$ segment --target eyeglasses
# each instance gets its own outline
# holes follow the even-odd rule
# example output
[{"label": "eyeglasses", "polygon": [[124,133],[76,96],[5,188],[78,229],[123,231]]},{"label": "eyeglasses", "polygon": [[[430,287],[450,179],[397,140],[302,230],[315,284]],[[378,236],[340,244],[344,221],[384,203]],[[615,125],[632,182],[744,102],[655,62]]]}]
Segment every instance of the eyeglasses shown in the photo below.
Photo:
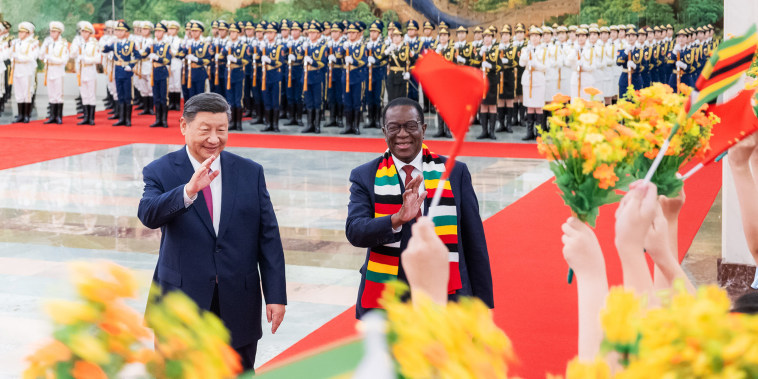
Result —
[{"label": "eyeglasses", "polygon": [[419,121],[409,121],[404,124],[401,124],[393,122],[387,124],[386,123],[384,127],[387,133],[393,135],[399,133],[401,129],[405,129],[409,133],[415,133],[420,130],[421,124]]}]

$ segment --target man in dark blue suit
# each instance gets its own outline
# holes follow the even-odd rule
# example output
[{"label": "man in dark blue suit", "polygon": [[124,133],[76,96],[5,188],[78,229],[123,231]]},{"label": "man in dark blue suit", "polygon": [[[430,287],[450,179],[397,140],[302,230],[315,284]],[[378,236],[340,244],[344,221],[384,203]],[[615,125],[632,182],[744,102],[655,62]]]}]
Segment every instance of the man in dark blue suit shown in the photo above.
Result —
[{"label": "man in dark blue suit", "polygon": [[[405,281],[405,275],[399,262],[411,236],[411,226],[422,211],[426,213],[431,201],[425,190],[425,181],[435,176],[429,173],[430,168],[439,167],[447,160],[443,157],[437,157],[440,163],[430,164],[433,155],[423,148],[423,141],[426,128],[423,117],[423,111],[418,102],[407,98],[397,98],[389,103],[383,113],[383,131],[388,147],[388,153],[354,169],[350,176],[351,185],[346,226],[346,237],[354,246],[367,248],[367,257],[360,271],[362,276],[357,301],[356,314],[358,318],[372,308],[378,307],[375,300],[363,293],[375,292],[377,281],[396,278]],[[440,236],[450,249],[451,279],[459,278],[458,286],[448,286],[448,298],[454,301],[460,296],[476,296],[490,307],[494,307],[491,273],[483,226],[469,171],[464,163],[457,162],[450,176],[450,187],[453,198],[449,198],[447,214],[457,216],[457,222],[451,226],[457,233],[457,245]],[[398,200],[393,209],[400,209],[388,215],[384,203],[392,203],[391,196]],[[398,181],[401,188],[394,196],[391,190],[383,189],[389,184],[394,187]],[[388,161],[392,167],[384,171]],[[378,187],[383,193],[375,193]],[[443,191],[443,204],[446,196]]]},{"label": "man in dark blue suit", "polygon": [[162,234],[158,261],[153,280],[163,291],[182,290],[201,307],[218,315],[230,331],[232,347],[240,354],[245,370],[253,369],[258,340],[262,337],[261,316],[262,305],[261,288],[265,297],[267,318],[275,333],[284,316],[286,301],[284,256],[276,218],[266,187],[262,165],[223,150],[226,144],[230,109],[224,97],[213,93],[197,94],[186,102],[180,128],[187,144],[179,150],[161,157],[143,169],[145,187],[138,211],[138,218],[149,228],[161,228]]}]

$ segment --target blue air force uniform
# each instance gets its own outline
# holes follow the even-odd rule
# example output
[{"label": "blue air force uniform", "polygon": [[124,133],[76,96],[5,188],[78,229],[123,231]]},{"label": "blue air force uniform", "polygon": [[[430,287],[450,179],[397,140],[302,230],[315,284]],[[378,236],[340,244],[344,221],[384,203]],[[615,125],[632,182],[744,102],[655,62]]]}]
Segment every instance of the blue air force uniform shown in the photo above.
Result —
[{"label": "blue air force uniform", "polygon": [[[132,96],[132,82],[133,70],[139,57],[134,42],[127,38],[123,38],[112,44],[104,46],[103,53],[114,52],[113,57],[115,69],[114,76],[118,98],[118,105],[117,112],[120,120],[113,125],[116,126],[131,126]],[[121,30],[130,31],[129,25],[123,21],[119,21],[115,30]]]},{"label": "blue air force uniform", "polygon": [[386,46],[381,38],[381,34],[383,30],[383,23],[378,20],[370,25],[370,31],[378,31],[380,34],[376,41],[369,41],[366,46],[367,58],[368,66],[367,70],[370,70],[372,76],[366,81],[370,80],[370,87],[367,83],[366,94],[366,101],[368,112],[369,123],[367,125],[368,128],[379,128],[377,122],[380,112],[385,79],[387,72],[387,67],[388,59],[385,53]]},{"label": "blue air force uniform", "polygon": [[[172,55],[170,51],[171,44],[164,34],[164,38],[160,41],[156,39],[149,49],[145,49],[145,54],[142,58],[149,58],[152,63],[152,89],[156,120],[150,127],[168,127],[167,121],[168,107],[167,103],[168,97],[169,67],[171,63]],[[158,23],[155,27],[156,31],[160,30],[167,31],[167,26],[162,23]]]},{"label": "blue air force uniform", "polygon": [[[263,131],[279,131],[278,124],[279,110],[281,95],[282,67],[287,58],[283,46],[275,41],[270,43],[267,37],[265,43],[259,47],[259,52],[261,56],[262,69],[261,86],[264,107],[268,117],[267,121],[268,125]],[[272,22],[267,25],[266,33],[278,33],[278,27],[276,23]]]},{"label": "blue air force uniform", "polygon": [[[292,39],[286,42],[285,46],[287,55],[287,72],[282,85],[285,89],[290,121],[287,125],[302,125],[301,118],[303,110],[303,86],[302,82],[303,78],[303,56],[301,47],[306,39],[302,36],[296,40]],[[302,31],[302,26],[299,22],[293,21],[289,24],[290,30],[297,30]]]},{"label": "blue air force uniform", "polygon": [[[327,61],[328,61],[326,44],[320,40],[313,43],[308,40],[298,47],[299,54],[303,57],[303,69],[304,71],[302,83],[304,105],[306,110],[307,120],[307,126],[303,133],[320,133],[320,120],[323,95],[323,89],[325,81]],[[309,25],[308,32],[316,32],[321,33],[322,29],[316,21],[312,21]]]},{"label": "blue air force uniform", "polygon": [[[231,107],[232,117],[230,125],[230,130],[242,130],[243,100],[243,89],[245,81],[245,69],[251,58],[251,48],[239,38],[234,41],[229,41],[220,53],[221,56],[219,60],[223,59],[226,67],[225,75],[219,84],[223,85],[227,101]],[[230,31],[239,32],[239,26],[234,24],[229,27]]]},{"label": "blue air force uniform", "polygon": [[[336,52],[344,42],[343,37],[336,40],[329,38],[326,43],[326,49],[329,62],[327,69],[327,79],[326,86],[327,100],[330,110],[330,122],[325,126],[341,126],[341,116],[343,112],[343,98],[344,86],[342,86],[342,77],[344,73],[344,61],[342,57],[337,56]],[[332,32],[336,31],[341,32],[344,30],[342,24],[334,22],[331,26]]]},{"label": "blue air force uniform", "polygon": [[[346,42],[337,48],[336,52],[336,56],[342,58],[344,65],[344,73],[341,83],[341,87],[343,89],[343,101],[346,119],[346,126],[339,134],[360,134],[358,122],[360,116],[364,86],[367,78],[367,72],[366,68],[367,58],[364,46],[359,39],[354,42]],[[348,27],[348,32],[359,32],[358,24],[352,23]]]},{"label": "blue air force uniform", "polygon": [[[214,57],[212,50],[211,44],[201,39],[196,40],[189,40],[178,52],[177,57],[187,60],[185,72],[189,98],[186,98],[185,101],[197,94],[205,92],[205,85],[209,75],[209,66],[211,61]],[[191,30],[197,30],[204,31],[204,26],[199,22],[193,22]]]}]

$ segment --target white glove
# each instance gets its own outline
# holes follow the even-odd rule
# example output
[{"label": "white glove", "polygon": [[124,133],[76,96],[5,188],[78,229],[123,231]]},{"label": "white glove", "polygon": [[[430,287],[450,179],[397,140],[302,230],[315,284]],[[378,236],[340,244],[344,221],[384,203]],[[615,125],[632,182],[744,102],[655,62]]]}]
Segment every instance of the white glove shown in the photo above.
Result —
[{"label": "white glove", "polygon": [[75,63],[80,63],[82,61],[83,57],[80,55],[78,55],[75,60],[77,62]]},{"label": "white glove", "polygon": [[192,62],[198,62],[199,60],[195,55],[191,54],[190,54],[186,56],[187,59]]},{"label": "white glove", "polygon": [[155,61],[161,58],[156,54],[154,53],[152,53],[147,57],[151,60]]},{"label": "white glove", "polygon": [[214,56],[214,60],[218,61],[220,58],[220,54],[215,54]]},{"label": "white glove", "polygon": [[632,60],[628,60],[627,63],[627,68],[632,69],[636,69],[637,67],[637,66]]},{"label": "white glove", "polygon": [[503,50],[506,49],[506,45],[504,43],[500,43],[498,47],[499,47],[499,50]]},{"label": "white glove", "polygon": [[409,80],[410,78],[410,73],[406,72],[404,73],[403,74],[403,79],[405,80]]},{"label": "white glove", "polygon": [[377,62],[376,61],[375,57],[371,56],[369,57],[368,58],[368,62],[373,65]]},{"label": "white glove", "polygon": [[261,58],[264,63],[268,64],[272,62],[272,61],[270,57],[266,55],[263,55],[262,58]]},{"label": "white glove", "polygon": [[676,67],[682,70],[683,70],[687,69],[688,65],[685,63],[681,61],[678,61],[674,64],[676,64]]},{"label": "white glove", "polygon": [[492,64],[488,63],[490,62],[484,61],[482,63],[482,68],[485,69],[490,69],[492,68]]},{"label": "white glove", "polygon": [[313,59],[309,56],[307,56],[304,58],[307,63],[307,64],[312,65],[314,63]]},{"label": "white glove", "polygon": [[675,45],[672,51],[675,54],[681,50],[680,47],[681,46]]},{"label": "white glove", "polygon": [[460,55],[456,57],[457,62],[461,64],[465,64],[466,63],[466,59]]},{"label": "white glove", "polygon": [[441,45],[438,45],[436,49],[436,51],[438,54],[441,53],[445,46]]},{"label": "white glove", "polygon": [[125,67],[124,65],[124,70],[129,72],[133,71],[132,70],[131,66],[127,65]]},{"label": "white glove", "polygon": [[230,63],[234,63],[238,62],[238,58],[232,55],[228,55],[227,57],[227,61]]},{"label": "white glove", "polygon": [[487,48],[483,46],[480,50],[479,53],[480,56],[484,56],[487,51]]},{"label": "white glove", "polygon": [[501,58],[502,65],[503,64],[508,64],[509,62],[510,61],[506,58]]},{"label": "white glove", "polygon": [[288,41],[286,45],[288,49],[289,48],[292,47],[292,42],[290,41]]},{"label": "white glove", "polygon": [[296,56],[293,54],[289,54],[288,57],[288,62],[290,62],[290,63],[295,61],[296,60]]},{"label": "white glove", "polygon": [[336,56],[332,54],[328,56],[328,61],[332,63],[336,63]]},{"label": "white glove", "polygon": [[350,57],[349,55],[345,57],[345,62],[350,65],[354,63],[354,60],[351,55]]}]

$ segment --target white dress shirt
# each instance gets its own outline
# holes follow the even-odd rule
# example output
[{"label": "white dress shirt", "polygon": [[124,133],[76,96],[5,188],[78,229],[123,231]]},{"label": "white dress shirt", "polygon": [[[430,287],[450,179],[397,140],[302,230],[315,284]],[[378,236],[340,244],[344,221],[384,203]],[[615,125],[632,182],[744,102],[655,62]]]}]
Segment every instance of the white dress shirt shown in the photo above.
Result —
[{"label": "white dress shirt", "polygon": [[[405,184],[406,174],[402,167],[407,165],[411,165],[414,169],[411,173],[412,179],[424,174],[421,169],[423,161],[422,159],[423,155],[423,151],[421,151],[411,162],[407,164],[398,159],[396,156],[392,155],[395,166],[400,179],[401,183]],[[423,192],[425,188],[425,182],[422,180],[419,187],[419,193]],[[397,228],[393,228],[393,233],[399,233],[402,229],[402,225]],[[423,202],[420,208],[423,215]]]},{"label": "white dress shirt", "polygon": [[[221,158],[220,155],[211,163],[210,169],[214,172],[218,171],[219,175],[211,182],[210,186],[212,197],[212,203],[213,211],[212,220],[215,233],[218,234],[221,208],[222,184],[220,168],[220,162]],[[186,208],[193,204],[197,197],[202,191],[195,194],[193,198],[189,198],[185,184],[184,193],[184,204]],[[196,171],[201,165],[190,153],[187,146],[186,150],[194,171]]]}]

